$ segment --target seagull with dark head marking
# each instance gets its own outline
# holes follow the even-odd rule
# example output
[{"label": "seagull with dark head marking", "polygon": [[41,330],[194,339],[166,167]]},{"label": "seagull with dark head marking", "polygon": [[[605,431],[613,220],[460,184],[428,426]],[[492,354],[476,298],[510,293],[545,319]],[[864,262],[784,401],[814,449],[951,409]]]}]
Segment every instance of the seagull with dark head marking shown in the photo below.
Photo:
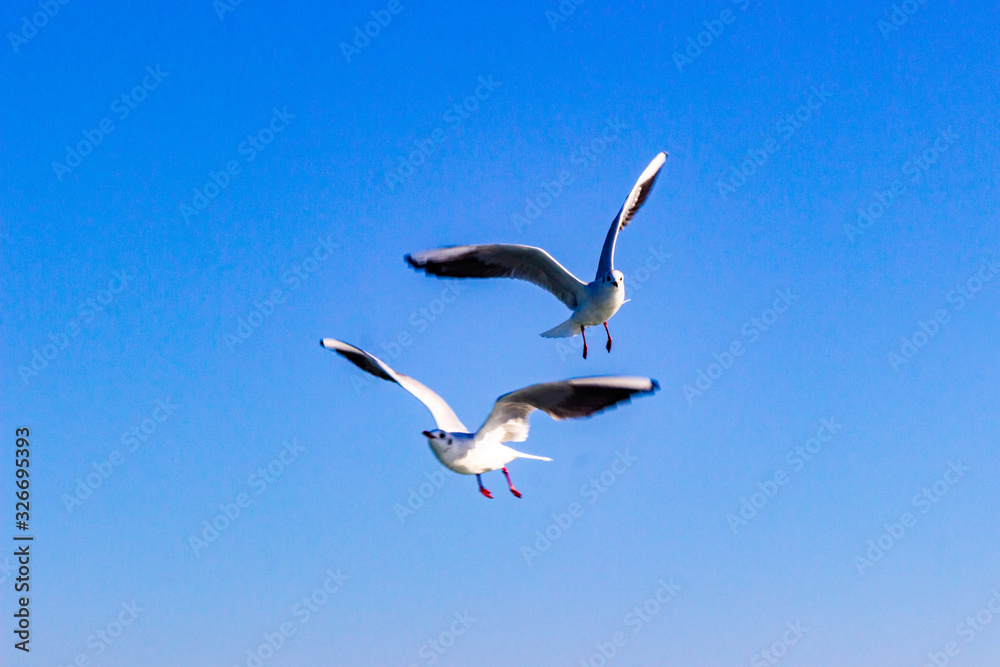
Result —
[{"label": "seagull with dark head marking", "polygon": [[499,469],[503,471],[511,493],[520,499],[521,493],[512,485],[506,465],[514,459],[521,458],[551,461],[550,458],[522,453],[502,443],[509,442],[524,442],[528,437],[530,413],[541,410],[557,420],[586,417],[630,401],[632,397],[653,393],[660,387],[655,380],[641,377],[616,376],[579,378],[533,385],[504,395],[497,399],[490,414],[477,432],[470,432],[446,402],[433,391],[413,378],[396,372],[376,357],[350,344],[326,337],[320,342],[323,347],[335,352],[363,370],[381,379],[397,383],[422,402],[430,412],[436,424],[436,429],[422,431],[437,459],[444,465],[457,473],[476,476],[480,492],[489,499],[494,496],[482,485],[481,474]]},{"label": "seagull with dark head marking", "polygon": [[583,358],[587,359],[586,327],[603,324],[607,334],[606,350],[611,352],[612,340],[607,322],[624,303],[624,275],[614,268],[613,261],[616,242],[619,233],[629,222],[646,200],[667,157],[666,152],[660,152],[642,173],[613,221],[605,240],[595,279],[589,283],[584,283],[566,269],[547,252],[537,247],[509,244],[472,245],[447,247],[405,255],[405,260],[413,268],[439,277],[460,278],[485,278],[502,277],[526,280],[550,292],[573,311],[572,317],[540,335],[549,338],[583,335]]}]

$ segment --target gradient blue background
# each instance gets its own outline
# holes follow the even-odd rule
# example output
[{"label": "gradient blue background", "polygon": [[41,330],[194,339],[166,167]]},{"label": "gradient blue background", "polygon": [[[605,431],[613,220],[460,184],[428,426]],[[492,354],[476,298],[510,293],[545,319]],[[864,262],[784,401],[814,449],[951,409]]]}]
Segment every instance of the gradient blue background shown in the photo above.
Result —
[{"label": "gradient blue background", "polygon": [[[1000,281],[994,280],[958,312],[948,293],[998,254],[997,7],[991,3],[926,2],[900,30],[883,37],[876,23],[893,9],[886,3],[714,3],[677,7],[589,0],[553,29],[545,15],[557,2],[460,7],[411,2],[348,64],[339,46],[386,4],[242,3],[222,20],[207,0],[182,6],[70,2],[15,54],[6,36],[0,48],[0,253],[3,536],[13,534],[13,428],[32,429],[32,653],[12,650],[13,582],[0,583],[4,664],[68,665],[82,652],[96,665],[239,665],[334,569],[349,580],[265,665],[428,665],[419,650],[466,610],[476,620],[437,665],[578,665],[620,630],[629,640],[609,665],[748,665],[796,620],[809,630],[781,661],[788,665],[920,665],[952,639],[962,648],[952,664],[988,665],[1000,654],[1000,618],[966,645],[955,629],[1000,587],[997,324]],[[560,424],[537,414],[525,449],[555,462],[517,461],[509,467],[524,499],[510,497],[499,472],[485,476],[497,499],[480,498],[472,478],[453,475],[434,461],[419,431],[433,425],[420,403],[383,381],[355,389],[364,374],[316,344],[325,335],[357,343],[439,391],[471,427],[480,424],[497,395],[534,382],[591,374],[645,374],[660,380],[662,392],[591,420]],[[580,277],[591,279],[608,224],[641,170],[659,149],[671,152],[652,197],[620,239],[616,261],[632,282],[654,246],[672,254],[612,321],[613,354],[593,329],[590,360],[537,336],[569,313],[534,286],[506,281],[462,283],[460,296],[421,333],[410,315],[432,306],[448,283],[416,275],[401,260],[406,252],[454,243],[513,242],[543,246]],[[873,568],[860,576],[853,561],[951,461],[971,469]],[[170,75],[61,183],[50,165],[109,113],[109,105],[158,64]],[[725,519],[832,415],[844,429],[734,536]],[[722,200],[718,180],[824,83],[833,95],[736,193]],[[167,396],[180,407],[83,504],[68,513],[61,499]],[[281,107],[296,117],[197,217],[186,223],[178,210]],[[122,269],[136,277],[39,375],[23,382],[19,369]],[[800,299],[691,405],[682,392],[786,288]],[[941,307],[953,317],[909,364],[894,372],[886,357]],[[843,227],[897,178],[908,185],[881,220],[850,244]],[[387,187],[385,173],[439,126],[448,138],[399,188]],[[188,540],[242,491],[253,503],[197,557]],[[672,56],[728,6],[737,19],[681,73]],[[575,179],[533,223],[518,232],[510,218],[565,168]],[[583,502],[584,514],[530,566],[521,552],[572,502]],[[133,599],[145,610],[105,654],[96,657],[86,642]],[[286,298],[248,340],[232,351],[223,338],[277,287]],[[580,492],[625,447],[640,460],[591,506]],[[949,126],[959,137],[920,180],[907,181],[901,167]],[[258,496],[247,479],[294,438],[306,451]],[[441,115],[474,90],[481,75],[502,84],[456,131]],[[654,595],[662,577],[682,590],[636,634],[624,616]],[[340,246],[297,290],[282,279],[323,237]],[[585,172],[572,159],[614,116],[627,127]],[[422,509],[402,523],[393,508],[437,470],[447,478]],[[19,0],[0,9],[4,36],[39,6]],[[394,359],[390,342],[403,332],[412,340]]]}]

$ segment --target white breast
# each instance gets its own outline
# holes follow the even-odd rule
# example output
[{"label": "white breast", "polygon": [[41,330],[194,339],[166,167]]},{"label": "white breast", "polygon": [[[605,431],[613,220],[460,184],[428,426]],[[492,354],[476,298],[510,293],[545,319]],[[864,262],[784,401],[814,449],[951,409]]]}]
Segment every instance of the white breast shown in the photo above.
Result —
[{"label": "white breast", "polygon": [[484,473],[501,468],[518,456],[516,451],[498,442],[477,442],[471,438],[467,439],[463,438],[444,451],[440,452],[431,447],[439,461],[450,469],[458,473],[470,475]]},{"label": "white breast", "polygon": [[610,319],[618,310],[624,302],[624,288],[606,287],[603,283],[590,283],[588,287],[588,299],[574,312],[573,321],[586,326],[597,326]]}]

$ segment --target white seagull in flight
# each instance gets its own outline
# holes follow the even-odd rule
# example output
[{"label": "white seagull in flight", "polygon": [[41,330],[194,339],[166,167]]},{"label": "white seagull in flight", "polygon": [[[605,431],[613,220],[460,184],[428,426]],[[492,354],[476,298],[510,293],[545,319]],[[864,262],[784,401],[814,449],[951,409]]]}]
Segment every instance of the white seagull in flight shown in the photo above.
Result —
[{"label": "white seagull in flight", "polygon": [[437,429],[422,432],[438,460],[449,469],[461,474],[476,475],[480,492],[489,499],[494,496],[483,486],[480,474],[502,468],[512,495],[521,496],[511,483],[506,464],[517,458],[551,461],[550,458],[523,453],[506,446],[503,442],[521,442],[527,439],[529,428],[529,415],[536,410],[542,410],[557,420],[586,417],[622,403],[628,403],[633,396],[653,393],[660,387],[656,381],[648,378],[620,376],[580,378],[534,385],[500,396],[483,425],[475,432],[470,432],[446,402],[433,391],[413,378],[393,371],[388,365],[365,351],[339,340],[327,338],[320,341],[322,346],[337,353],[363,370],[379,378],[399,384],[424,404],[436,422]]},{"label": "white seagull in flight", "polygon": [[414,268],[439,277],[462,278],[481,278],[504,277],[529,281],[553,294],[574,312],[569,319],[540,335],[549,338],[583,335],[583,359],[587,358],[585,327],[603,324],[608,337],[606,349],[611,352],[612,339],[606,323],[619,309],[624,302],[624,275],[613,267],[614,252],[618,234],[629,222],[646,200],[667,157],[667,153],[661,151],[641,174],[611,226],[604,244],[595,279],[589,283],[584,283],[562,266],[548,252],[536,247],[508,244],[452,246],[405,255],[405,261]]}]

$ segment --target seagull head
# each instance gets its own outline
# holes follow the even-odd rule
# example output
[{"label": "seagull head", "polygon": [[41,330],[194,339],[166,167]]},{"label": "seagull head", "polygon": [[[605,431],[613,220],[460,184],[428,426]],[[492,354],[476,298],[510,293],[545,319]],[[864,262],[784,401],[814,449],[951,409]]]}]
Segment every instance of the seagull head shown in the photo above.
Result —
[{"label": "seagull head", "polygon": [[440,454],[446,451],[453,443],[454,439],[452,435],[447,432],[440,429],[435,429],[430,431],[422,431],[422,433],[428,440],[430,446],[436,454]]},{"label": "seagull head", "polygon": [[604,285],[617,289],[623,288],[625,278],[623,272],[616,270],[610,270],[605,275],[602,281]]}]

